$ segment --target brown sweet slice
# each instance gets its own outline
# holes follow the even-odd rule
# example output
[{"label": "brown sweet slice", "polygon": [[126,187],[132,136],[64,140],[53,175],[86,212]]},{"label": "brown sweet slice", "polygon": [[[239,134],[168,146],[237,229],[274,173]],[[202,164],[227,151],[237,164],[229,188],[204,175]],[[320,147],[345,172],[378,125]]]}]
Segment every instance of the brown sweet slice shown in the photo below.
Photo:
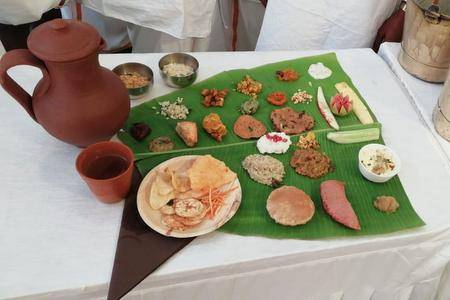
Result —
[{"label": "brown sweet slice", "polygon": [[265,125],[260,121],[249,115],[243,115],[238,118],[234,124],[233,130],[236,135],[244,139],[258,138],[264,135],[267,131]]},{"label": "brown sweet slice", "polygon": [[328,180],[321,183],[320,188],[320,192],[324,209],[334,220],[340,223],[349,228],[356,230],[360,230],[361,228],[358,218],[352,207],[351,203],[347,199],[345,192],[345,186],[343,182],[336,180]]},{"label": "brown sweet slice", "polygon": [[283,186],[272,191],[268,198],[266,208],[271,218],[275,220],[276,223],[289,226],[295,226],[304,224],[311,220],[315,212],[315,206],[309,195],[308,195],[303,191],[293,186]]}]

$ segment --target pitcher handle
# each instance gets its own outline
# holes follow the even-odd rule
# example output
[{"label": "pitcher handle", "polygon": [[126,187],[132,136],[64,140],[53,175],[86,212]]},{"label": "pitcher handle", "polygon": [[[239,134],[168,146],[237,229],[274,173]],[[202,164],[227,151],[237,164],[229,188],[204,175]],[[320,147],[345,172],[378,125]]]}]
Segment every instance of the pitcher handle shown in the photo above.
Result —
[{"label": "pitcher handle", "polygon": [[6,92],[7,92],[22,106],[33,119],[37,122],[37,120],[33,110],[32,101],[32,97],[8,75],[7,71],[11,68],[18,65],[28,65],[36,67],[40,69],[43,75],[40,92],[41,95],[46,92],[50,85],[50,79],[48,71],[44,63],[33,55],[28,49],[17,49],[6,52],[2,57],[0,61],[0,84]]}]

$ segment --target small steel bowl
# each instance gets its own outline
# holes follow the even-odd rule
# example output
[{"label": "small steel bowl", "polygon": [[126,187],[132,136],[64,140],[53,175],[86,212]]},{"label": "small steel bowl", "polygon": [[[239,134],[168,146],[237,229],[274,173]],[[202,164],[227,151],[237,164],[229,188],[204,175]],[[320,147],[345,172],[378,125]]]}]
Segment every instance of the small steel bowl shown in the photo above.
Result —
[{"label": "small steel bowl", "polygon": [[143,64],[135,62],[130,62],[128,63],[120,64],[113,69],[113,72],[118,76],[127,74],[131,74],[136,73],[147,78],[149,82],[145,86],[134,88],[128,88],[129,97],[133,100],[141,98],[145,96],[153,85],[154,81],[154,77],[153,72],[149,67]]},{"label": "small steel bowl", "polygon": [[[167,55],[166,55],[160,59],[159,63],[159,67],[161,75],[166,85],[176,88],[181,88],[186,87],[192,84],[196,79],[199,67],[199,63],[196,58],[188,54],[182,53],[172,53]],[[189,75],[185,76],[170,76],[163,72],[164,66],[171,63],[178,63],[187,65],[192,67],[193,73]]]}]

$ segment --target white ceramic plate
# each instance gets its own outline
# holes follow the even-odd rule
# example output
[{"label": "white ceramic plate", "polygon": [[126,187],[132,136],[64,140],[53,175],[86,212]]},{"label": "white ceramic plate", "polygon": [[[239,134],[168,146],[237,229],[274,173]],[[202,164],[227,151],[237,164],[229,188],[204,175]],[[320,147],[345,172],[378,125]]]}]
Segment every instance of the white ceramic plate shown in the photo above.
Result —
[{"label": "white ceramic plate", "polygon": [[232,185],[226,184],[233,187],[237,186],[238,188],[231,192],[225,200],[223,206],[213,219],[206,218],[198,225],[190,227],[183,231],[170,229],[161,222],[162,214],[157,210],[151,209],[149,202],[149,197],[152,183],[155,180],[156,170],[162,170],[167,167],[173,165],[179,165],[189,160],[195,160],[199,155],[189,155],[172,158],[166,161],[153,168],[145,177],[142,181],[139,188],[137,196],[137,206],[140,216],[146,224],[154,230],[163,235],[180,238],[185,238],[203,235],[213,231],[219,228],[234,216],[240,204],[242,195],[240,183],[237,177]]}]

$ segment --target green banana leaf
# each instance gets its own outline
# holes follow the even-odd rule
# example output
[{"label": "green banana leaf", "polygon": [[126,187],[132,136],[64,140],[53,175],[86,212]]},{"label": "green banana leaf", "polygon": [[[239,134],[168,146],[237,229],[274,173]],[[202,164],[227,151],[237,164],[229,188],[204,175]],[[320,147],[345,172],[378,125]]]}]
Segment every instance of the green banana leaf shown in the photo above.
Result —
[{"label": "green banana leaf", "polygon": [[[336,94],[335,83],[346,81],[363,100],[351,80],[342,69],[334,53],[307,57],[265,65],[251,69],[244,69],[225,71],[203,81],[152,100],[133,108],[123,129],[119,134],[119,138],[133,150],[136,156],[138,169],[144,175],[161,162],[176,156],[195,154],[199,155],[210,154],[223,161],[238,175],[243,193],[242,203],[236,215],[219,230],[242,235],[257,235],[275,238],[289,238],[316,239],[329,237],[369,235],[387,233],[425,225],[413,209],[398,177],[382,184],[372,183],[363,178],[358,169],[358,152],[361,147],[371,142],[348,144],[337,144],[326,139],[326,133],[332,131],[319,112],[316,99],[317,89],[321,85],[327,100]],[[311,179],[297,174],[288,163],[296,146],[292,146],[286,154],[272,156],[283,162],[286,172],[283,184],[296,186],[310,195],[315,204],[316,212],[312,220],[305,225],[289,227],[276,224],[269,216],[266,210],[266,200],[273,188],[254,182],[242,167],[241,162],[247,155],[258,153],[255,140],[244,140],[236,136],[232,130],[234,122],[240,114],[237,108],[250,97],[235,91],[235,86],[246,74],[263,84],[263,91],[258,97],[260,107],[254,117],[262,121],[270,131],[272,126],[269,116],[271,111],[277,108],[266,101],[267,95],[274,91],[283,91],[289,97],[300,88],[315,96],[310,104],[293,104],[290,100],[287,105],[297,110],[304,110],[315,119],[314,131],[323,151],[333,160],[334,171],[318,179]],[[319,188],[321,181],[335,179],[345,182],[347,196],[359,218],[362,227],[361,231],[351,230],[334,221],[325,212],[322,207]],[[173,101],[182,96],[184,104],[191,110],[187,120],[196,122],[199,127],[199,144],[194,148],[187,148],[174,129],[178,120],[167,119],[157,114],[158,102],[168,100]],[[212,112],[217,112],[228,129],[228,133],[220,143],[211,138],[201,127],[202,118]],[[213,107],[207,108],[202,105],[203,98],[200,94],[203,88],[227,88],[229,92],[224,107]],[[391,215],[380,212],[373,207],[373,201],[380,195],[394,196],[400,204],[400,209]],[[174,150],[162,153],[149,152],[148,143],[157,136],[169,136],[174,142],[175,146]],[[382,126],[377,121],[370,125],[362,125],[354,114],[343,117],[336,117],[342,131]],[[310,64],[321,62],[333,71],[332,77],[322,80],[315,80],[309,76],[307,70]],[[142,141],[138,142],[129,135],[128,130],[136,122],[146,122],[152,129],[152,133]],[[293,82],[280,82],[275,75],[276,71],[285,68],[295,68],[301,75],[300,80]],[[294,145],[299,136],[292,136]],[[383,143],[382,138],[373,142]]]}]

